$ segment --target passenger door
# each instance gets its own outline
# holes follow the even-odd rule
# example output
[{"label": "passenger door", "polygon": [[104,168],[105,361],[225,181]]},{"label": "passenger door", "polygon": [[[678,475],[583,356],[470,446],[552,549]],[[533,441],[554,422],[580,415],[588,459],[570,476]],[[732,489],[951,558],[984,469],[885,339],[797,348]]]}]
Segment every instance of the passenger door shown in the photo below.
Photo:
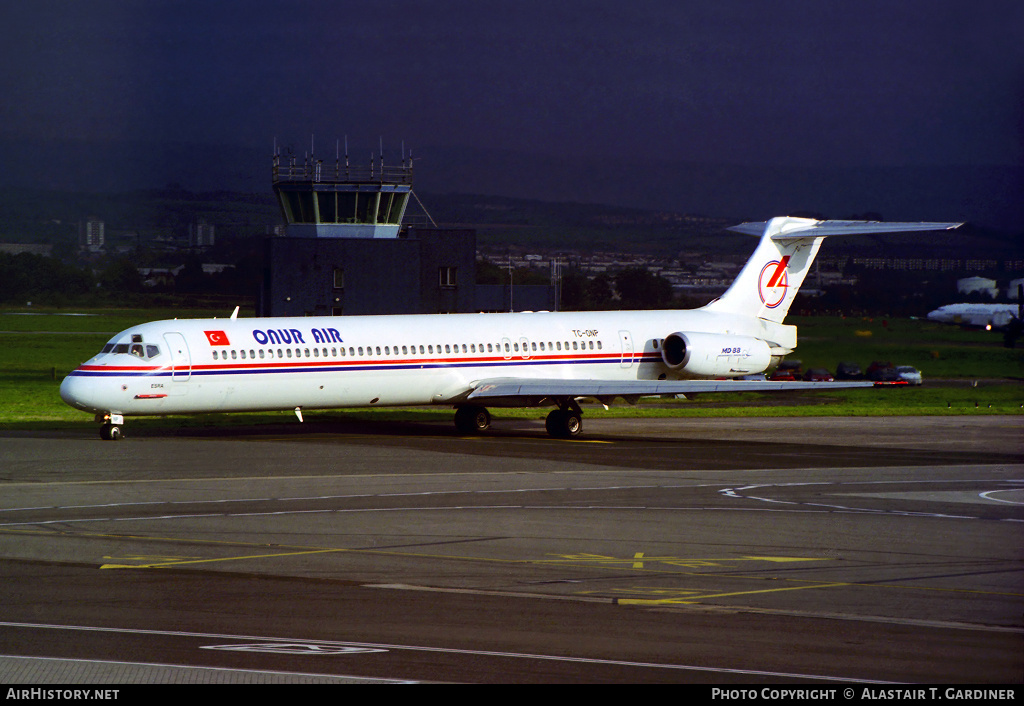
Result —
[{"label": "passenger door", "polygon": [[620,347],[621,352],[620,367],[624,369],[632,368],[634,359],[634,352],[633,341],[630,332],[626,331],[619,331]]},{"label": "passenger door", "polygon": [[172,381],[177,383],[189,381],[191,372],[191,364],[189,351],[185,337],[181,333],[173,332],[164,333],[164,338],[168,345],[168,350],[171,357],[172,369]]}]

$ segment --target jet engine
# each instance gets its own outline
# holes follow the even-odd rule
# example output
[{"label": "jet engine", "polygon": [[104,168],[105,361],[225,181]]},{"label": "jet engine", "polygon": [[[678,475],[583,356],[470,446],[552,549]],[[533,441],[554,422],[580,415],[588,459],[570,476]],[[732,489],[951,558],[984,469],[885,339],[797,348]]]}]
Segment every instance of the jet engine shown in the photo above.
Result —
[{"label": "jet engine", "polygon": [[687,376],[706,377],[734,376],[762,372],[769,367],[772,358],[769,345],[765,341],[751,337],[709,333],[675,332],[664,338],[661,350],[663,362],[669,368]]}]

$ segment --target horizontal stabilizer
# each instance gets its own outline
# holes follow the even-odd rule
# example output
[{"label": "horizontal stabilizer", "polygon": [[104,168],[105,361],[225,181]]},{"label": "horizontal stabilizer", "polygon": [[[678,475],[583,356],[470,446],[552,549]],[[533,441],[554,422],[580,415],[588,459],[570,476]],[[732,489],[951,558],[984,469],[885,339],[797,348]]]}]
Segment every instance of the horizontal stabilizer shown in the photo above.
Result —
[{"label": "horizontal stabilizer", "polygon": [[[844,235],[856,235],[924,231],[937,231],[955,229],[963,223],[858,221],[830,220],[819,221],[810,219],[790,219],[780,232],[771,234],[771,240],[784,240],[809,237]],[[729,230],[762,237],[765,232],[768,222],[750,222],[731,227]]]},{"label": "horizontal stabilizer", "polygon": [[734,231],[759,236],[760,242],[741,272],[730,288],[719,298],[706,306],[705,310],[715,313],[744,315],[782,324],[800,287],[808,273],[820,246],[826,237],[838,235],[852,236],[865,234],[947,230],[958,227],[959,223],[936,223],[924,222],[910,223],[871,221],[822,220],[794,217],[777,217],[766,222],[746,223],[729,228]]}]

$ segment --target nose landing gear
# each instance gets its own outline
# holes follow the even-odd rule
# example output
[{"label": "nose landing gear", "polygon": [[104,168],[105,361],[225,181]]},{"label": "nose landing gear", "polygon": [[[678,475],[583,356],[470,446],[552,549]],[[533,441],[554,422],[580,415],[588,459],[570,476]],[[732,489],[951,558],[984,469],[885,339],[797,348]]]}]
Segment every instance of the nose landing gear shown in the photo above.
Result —
[{"label": "nose landing gear", "polygon": [[120,427],[124,424],[123,415],[113,414],[107,414],[103,415],[97,415],[97,420],[102,422],[100,429],[100,438],[109,441],[117,441],[123,439],[123,433]]}]

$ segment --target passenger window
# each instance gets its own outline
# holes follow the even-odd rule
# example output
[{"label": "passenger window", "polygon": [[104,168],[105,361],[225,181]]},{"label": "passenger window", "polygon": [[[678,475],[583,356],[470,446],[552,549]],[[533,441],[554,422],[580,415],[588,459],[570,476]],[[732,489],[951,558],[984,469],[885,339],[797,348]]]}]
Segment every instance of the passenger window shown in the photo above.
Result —
[{"label": "passenger window", "polygon": [[237,351],[233,349],[231,351],[231,358],[233,359],[237,359]]},{"label": "passenger window", "polygon": [[290,358],[292,357],[292,349],[285,349],[287,354],[287,357]]},{"label": "passenger window", "polygon": [[218,360],[218,351],[214,350],[212,353],[212,356],[214,360]]}]

